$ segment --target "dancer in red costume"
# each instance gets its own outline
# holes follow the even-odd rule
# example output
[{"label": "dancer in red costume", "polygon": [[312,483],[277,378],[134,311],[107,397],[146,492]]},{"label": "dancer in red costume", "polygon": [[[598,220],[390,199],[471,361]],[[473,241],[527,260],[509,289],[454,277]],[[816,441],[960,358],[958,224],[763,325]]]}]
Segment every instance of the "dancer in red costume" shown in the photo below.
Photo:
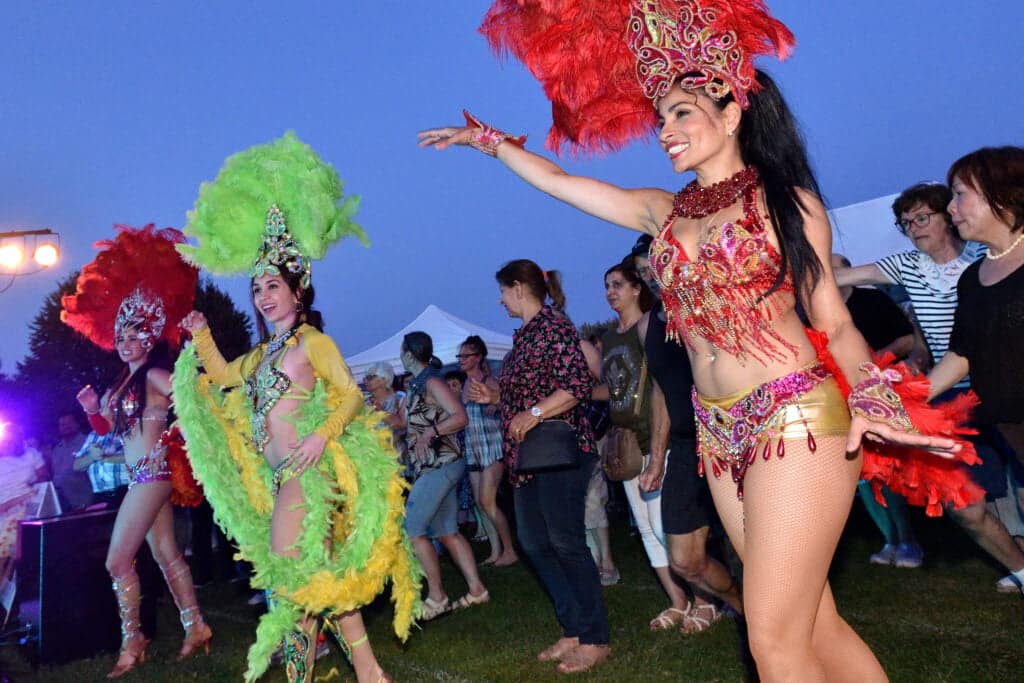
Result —
[{"label": "dancer in red costume", "polygon": [[93,429],[101,435],[113,430],[121,437],[130,476],[129,490],[119,508],[105,564],[111,575],[121,617],[122,641],[119,658],[107,678],[117,678],[144,661],[148,642],[142,632],[138,615],[141,598],[139,580],[134,568],[135,556],[144,540],[148,542],[177,606],[186,635],[178,655],[179,661],[204,648],[208,653],[212,632],[202,617],[190,571],[176,543],[171,503],[196,505],[202,500],[183,451],[180,435],[167,431],[171,393],[168,348],[180,342],[178,322],[192,307],[198,272],[182,260],[174,246],[185,239],[179,231],[170,228],[157,231],[151,225],[138,229],[121,226],[115,239],[99,242],[97,258],[81,270],[75,294],[62,298],[62,320],[103,349],[116,349],[126,367],[102,398],[88,384],[77,395]]},{"label": "dancer in red costume", "polygon": [[[794,42],[791,33],[757,1],[671,0],[581,0],[555,3],[545,0],[504,0],[494,4],[481,30],[494,46],[509,51],[530,68],[553,103],[554,124],[547,143],[556,151],[566,144],[585,152],[612,150],[657,129],[659,144],[676,172],[695,171],[697,179],[676,194],[658,189],[631,190],[569,174],[544,157],[524,150],[523,141],[468,116],[466,127],[435,128],[419,133],[421,147],[471,146],[496,158],[531,185],[581,210],[618,225],[654,235],[650,262],[662,287],[669,336],[685,342],[693,370],[702,462],[718,512],[744,564],[744,608],[757,667],[763,681],[878,681],[887,678],[871,651],[837,612],[826,575],[848,513],[861,469],[860,441],[865,437],[955,454],[961,449],[954,439],[916,434],[892,382],[895,374],[871,365],[868,347],[851,322],[830,273],[831,231],[795,122],[773,80],[752,66],[756,54],[787,55]],[[795,311],[799,301],[816,329],[826,333],[834,367],[853,384],[848,402]]]}]

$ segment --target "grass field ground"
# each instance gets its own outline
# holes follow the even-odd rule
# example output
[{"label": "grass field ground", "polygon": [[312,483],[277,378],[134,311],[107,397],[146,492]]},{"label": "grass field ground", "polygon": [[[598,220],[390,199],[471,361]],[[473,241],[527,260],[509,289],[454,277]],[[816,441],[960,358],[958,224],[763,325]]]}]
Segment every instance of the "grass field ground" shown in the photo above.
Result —
[{"label": "grass field ground", "polygon": [[[869,565],[865,558],[881,544],[857,504],[833,565],[832,580],[841,612],[872,647],[894,682],[1024,681],[1024,602],[1019,595],[996,594],[993,583],[1004,574],[948,519],[914,518],[927,554],[923,569],[909,570]],[[425,624],[404,646],[389,633],[390,611],[382,599],[364,611],[373,643],[383,665],[400,681],[430,681],[488,683],[567,680],[550,665],[534,661],[535,654],[559,635],[551,605],[528,569],[521,564],[508,568],[482,570],[493,602]],[[646,624],[666,603],[646,562],[640,542],[621,521],[613,530],[614,548],[623,583],[605,589],[612,630],[613,657],[595,672],[569,678],[588,681],[740,681],[743,674],[736,657],[736,626],[726,618],[702,634],[685,636],[677,632],[650,633]],[[166,596],[161,605],[158,633],[146,663],[122,680],[152,683],[187,681],[240,681],[260,609],[246,606],[246,587],[221,581],[201,589],[203,608],[215,632],[212,652],[179,664],[173,661],[182,636],[173,608]],[[88,682],[102,680],[114,661],[112,653],[34,672],[16,646],[0,648],[0,668],[14,681]],[[343,656],[334,651],[317,664],[318,678],[339,682],[356,680]],[[446,561],[446,585],[454,598],[465,588]],[[284,681],[282,668],[270,670],[263,681]]]}]

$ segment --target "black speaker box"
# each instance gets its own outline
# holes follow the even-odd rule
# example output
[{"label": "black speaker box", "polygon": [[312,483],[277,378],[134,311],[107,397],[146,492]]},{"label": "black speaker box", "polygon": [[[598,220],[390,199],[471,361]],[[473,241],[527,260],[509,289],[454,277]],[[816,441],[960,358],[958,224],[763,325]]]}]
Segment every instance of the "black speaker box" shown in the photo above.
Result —
[{"label": "black speaker box", "polygon": [[19,523],[20,554],[17,566],[16,599],[19,620],[28,625],[30,630],[26,641],[34,650],[33,657],[39,664],[58,664],[92,656],[103,651],[116,651],[120,643],[120,626],[116,603],[104,563],[117,510],[110,509],[41,519],[24,520]]}]

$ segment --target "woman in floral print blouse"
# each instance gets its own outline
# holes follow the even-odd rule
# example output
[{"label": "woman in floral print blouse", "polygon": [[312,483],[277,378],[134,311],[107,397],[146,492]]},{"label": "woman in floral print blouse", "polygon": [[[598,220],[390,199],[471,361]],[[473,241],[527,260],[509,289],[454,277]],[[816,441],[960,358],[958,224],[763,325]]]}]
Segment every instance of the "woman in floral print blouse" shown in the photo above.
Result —
[{"label": "woman in floral print blouse", "polygon": [[[515,332],[513,348],[504,361],[499,381],[500,393],[480,382],[471,382],[468,392],[470,399],[482,403],[500,403],[506,457],[513,480],[518,539],[553,601],[563,636],[537,656],[542,661],[559,661],[559,671],[566,673],[588,670],[608,656],[608,622],[598,571],[585,541],[584,502],[586,488],[597,459],[594,439],[583,409],[594,383],[581,347],[579,335],[563,312],[565,300],[557,272],[545,272],[530,260],[510,261],[495,275],[501,290],[501,302],[510,316],[523,319],[523,325]],[[571,468],[543,472],[528,476],[514,474],[519,445],[527,433],[543,419],[555,417],[566,420],[578,434],[578,466]]]}]

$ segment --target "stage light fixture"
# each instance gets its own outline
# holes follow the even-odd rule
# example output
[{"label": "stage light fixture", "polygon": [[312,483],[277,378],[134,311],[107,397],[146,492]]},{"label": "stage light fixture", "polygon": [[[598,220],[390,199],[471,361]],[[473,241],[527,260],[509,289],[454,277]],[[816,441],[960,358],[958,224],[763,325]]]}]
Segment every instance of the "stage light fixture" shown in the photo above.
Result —
[{"label": "stage light fixture", "polygon": [[21,247],[15,244],[7,244],[0,247],[0,267],[6,268],[12,270],[19,267],[23,259],[23,252]]},{"label": "stage light fixture", "polygon": [[38,246],[35,251],[34,256],[35,261],[42,267],[49,267],[55,264],[59,258],[59,250],[55,244],[47,242]]}]

